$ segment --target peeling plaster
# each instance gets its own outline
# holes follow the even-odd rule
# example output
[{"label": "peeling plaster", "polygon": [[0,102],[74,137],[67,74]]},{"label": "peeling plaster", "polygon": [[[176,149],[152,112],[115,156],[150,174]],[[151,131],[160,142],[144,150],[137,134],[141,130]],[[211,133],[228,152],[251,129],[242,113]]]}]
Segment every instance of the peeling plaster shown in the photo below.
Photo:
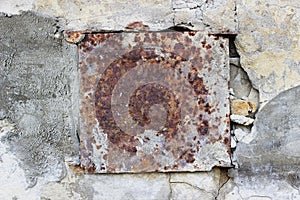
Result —
[{"label": "peeling plaster", "polygon": [[[52,21],[48,24],[51,30],[48,35],[40,36],[44,40],[42,44],[52,38],[57,42],[62,39],[62,30],[123,30],[130,22],[141,21],[152,30],[162,30],[180,24],[191,29],[201,29],[213,32],[222,32],[230,31],[238,34],[236,41],[237,49],[241,57],[241,66],[238,66],[239,74],[245,74],[249,77],[252,88],[247,99],[259,99],[260,108],[257,114],[264,112],[264,105],[268,106],[268,102],[278,95],[284,97],[284,101],[289,99],[283,91],[296,87],[299,83],[300,78],[299,65],[299,14],[300,4],[296,1],[265,0],[255,1],[236,0],[232,1],[210,1],[206,3],[191,0],[181,1],[175,6],[174,1],[156,2],[142,2],[137,5],[132,3],[128,6],[127,2],[118,4],[105,1],[103,5],[95,0],[92,6],[80,1],[55,1],[33,0],[13,1],[4,0],[0,5],[0,12],[3,12],[1,19],[6,16],[14,18],[16,14],[29,10],[39,15],[50,17]],[[194,184],[178,181],[172,182],[165,177],[161,178],[155,177],[150,186],[145,183],[147,175],[140,176],[137,186],[132,183],[131,188],[126,187],[129,183],[137,180],[131,174],[124,178],[105,176],[89,176],[74,174],[66,164],[64,173],[56,179],[42,175],[38,177],[34,187],[35,181],[30,181],[26,167],[14,151],[8,147],[9,142],[33,130],[40,129],[36,125],[42,120],[27,112],[15,118],[20,120],[22,126],[10,118],[12,111],[8,112],[0,107],[0,123],[1,133],[0,156],[0,172],[8,176],[3,176],[2,190],[0,194],[2,199],[51,198],[87,199],[102,198],[99,192],[103,182],[108,183],[113,187],[117,184],[120,189],[112,191],[123,194],[122,198],[131,198],[142,199],[146,193],[153,192],[153,200],[159,194],[165,195],[161,199],[169,199],[175,196],[173,189],[177,182],[178,187],[184,185],[185,196],[190,194],[189,188],[195,189],[195,195],[199,195],[202,191],[194,188]],[[279,170],[290,169],[283,177],[279,178],[272,173],[262,176],[260,169],[270,169],[273,165],[263,166],[249,163],[251,171],[243,171],[244,167],[236,163],[239,168],[229,171],[230,178],[221,186],[211,186],[218,191],[216,196],[209,194],[212,199],[299,199],[299,175],[288,167]],[[15,26],[22,27],[26,33],[30,32],[29,38],[33,38],[41,32],[50,29],[40,26],[43,19],[37,18],[38,27],[35,28],[17,25],[21,20],[17,20],[8,26],[7,30],[2,29],[0,59],[4,66],[24,66],[24,62],[17,63],[17,60],[26,55],[26,51],[18,52],[23,46],[15,48],[14,44],[26,44],[13,35],[21,31],[6,31]],[[232,137],[238,140],[235,148],[244,148],[256,139],[262,132],[256,130],[255,125],[252,129],[236,124],[232,128],[238,132]],[[74,116],[78,116],[78,99],[75,95],[70,98],[70,107]],[[155,190],[148,190],[144,193],[135,193],[140,184],[150,188],[159,184],[165,186]],[[11,71],[2,74],[0,73],[0,90],[7,88],[7,76]],[[0,96],[0,105],[11,106],[11,99],[5,99],[1,91]],[[13,105],[22,112],[34,104],[29,99],[23,99],[28,102],[27,106]],[[78,164],[73,154],[65,155],[64,159]],[[75,79],[70,93],[75,94],[78,89],[78,84]],[[63,56],[64,63],[73,63],[69,56]],[[8,37],[14,38],[16,42],[3,40]],[[70,128],[76,130],[77,126],[75,122]],[[285,124],[292,124],[288,116]],[[259,124],[265,120],[255,120],[255,124]],[[285,148],[282,152],[288,153],[291,149]],[[278,132],[276,127],[269,129],[274,132]],[[78,77],[76,72],[72,72],[72,77]],[[279,156],[274,159],[280,161],[280,154],[273,154]],[[196,179],[204,174],[195,174]],[[235,152],[233,160],[239,158]],[[75,139],[78,131],[73,131]],[[50,174],[53,172],[45,170],[44,172]],[[76,57],[73,50],[72,59]],[[34,123],[27,122],[32,118]],[[4,118],[11,122],[3,122]],[[287,127],[287,131],[298,132],[291,130]],[[287,142],[294,141],[291,137]],[[249,159],[257,158],[250,155]],[[262,155],[256,155],[263,160]],[[63,45],[63,49],[70,48]],[[297,148],[293,148],[297,155]],[[76,117],[71,120],[78,121]],[[187,175],[181,174],[182,178]],[[265,118],[273,117],[269,115]]]}]

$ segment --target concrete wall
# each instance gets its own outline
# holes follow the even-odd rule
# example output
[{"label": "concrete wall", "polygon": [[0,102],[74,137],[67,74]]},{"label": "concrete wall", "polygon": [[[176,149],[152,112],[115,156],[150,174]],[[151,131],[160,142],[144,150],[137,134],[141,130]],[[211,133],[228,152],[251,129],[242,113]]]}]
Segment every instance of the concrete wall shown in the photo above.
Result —
[{"label": "concrete wall", "polygon": [[[0,5],[0,45],[0,186],[0,199],[163,199],[300,199],[300,149],[298,144],[300,140],[300,86],[300,41],[299,22],[300,6],[299,1],[275,0],[259,0],[255,1],[237,0],[214,0],[126,1],[40,0],[1,0]],[[78,118],[78,87],[77,54],[76,45],[67,43],[64,39],[63,30],[89,30],[93,31],[126,30],[126,25],[140,20],[153,31],[163,30],[173,26],[180,25],[195,30],[204,30],[214,33],[236,33],[235,45],[239,56],[235,53],[233,44],[231,58],[231,77],[232,133],[233,169],[214,168],[211,172],[195,173],[161,173],[102,175],[84,174],[74,166],[79,163]]]}]

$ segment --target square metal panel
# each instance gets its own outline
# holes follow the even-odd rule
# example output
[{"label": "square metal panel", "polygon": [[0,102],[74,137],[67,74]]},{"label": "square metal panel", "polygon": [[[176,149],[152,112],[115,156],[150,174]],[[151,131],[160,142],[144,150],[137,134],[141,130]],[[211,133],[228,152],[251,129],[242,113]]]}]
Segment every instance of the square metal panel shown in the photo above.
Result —
[{"label": "square metal panel", "polygon": [[143,33],[101,33],[80,35],[84,39],[78,43],[80,79],[80,113],[81,167],[88,172],[101,173],[189,171],[207,171],[216,166],[230,166],[229,102],[228,85],[229,78],[228,39],[199,32],[145,32]]}]

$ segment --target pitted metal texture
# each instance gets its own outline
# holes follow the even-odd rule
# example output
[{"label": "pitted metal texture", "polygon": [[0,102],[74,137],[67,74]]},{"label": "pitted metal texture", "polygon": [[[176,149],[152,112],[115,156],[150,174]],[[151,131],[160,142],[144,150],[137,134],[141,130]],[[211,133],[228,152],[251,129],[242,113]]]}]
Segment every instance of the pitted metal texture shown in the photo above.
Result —
[{"label": "pitted metal texture", "polygon": [[221,37],[200,32],[153,32],[131,33],[85,33],[80,33],[82,39],[78,44],[79,58],[81,106],[80,136],[81,144],[81,167],[88,172],[103,173],[185,171],[206,171],[215,166],[230,166],[229,103],[228,83],[229,79],[228,39]]}]

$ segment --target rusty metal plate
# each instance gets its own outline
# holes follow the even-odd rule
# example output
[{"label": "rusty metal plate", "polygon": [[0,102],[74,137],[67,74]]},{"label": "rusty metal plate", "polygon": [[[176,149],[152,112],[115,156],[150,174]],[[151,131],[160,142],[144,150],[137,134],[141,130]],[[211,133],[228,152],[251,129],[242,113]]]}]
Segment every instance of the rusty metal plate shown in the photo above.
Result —
[{"label": "rusty metal plate", "polygon": [[81,167],[88,172],[99,173],[188,171],[207,171],[216,166],[231,166],[230,157],[229,122],[229,103],[228,84],[229,78],[228,39],[199,32],[145,32],[143,33],[104,33],[79,35],[83,40],[78,43],[80,79],[80,101],[81,109],[80,113]]}]

